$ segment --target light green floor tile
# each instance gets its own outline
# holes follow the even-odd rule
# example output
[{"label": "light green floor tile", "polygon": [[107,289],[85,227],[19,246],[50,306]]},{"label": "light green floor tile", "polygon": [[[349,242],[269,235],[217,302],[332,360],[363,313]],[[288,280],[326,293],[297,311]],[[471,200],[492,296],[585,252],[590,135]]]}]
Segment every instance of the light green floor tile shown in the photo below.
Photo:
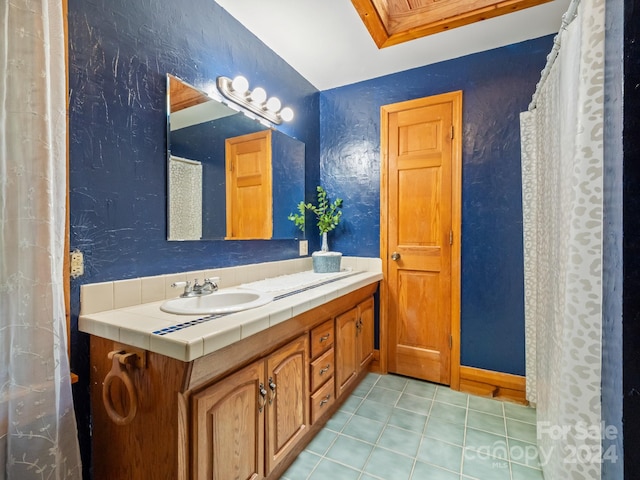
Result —
[{"label": "light green floor tile", "polygon": [[394,406],[400,397],[401,393],[400,391],[390,389],[381,387],[377,385],[374,386],[366,397],[367,401],[373,401],[387,405]]},{"label": "light green floor tile", "polygon": [[406,393],[403,393],[400,398],[396,404],[396,408],[401,408],[418,414],[425,415],[429,414],[432,405],[432,401],[424,397],[414,395]]},{"label": "light green floor tile", "polygon": [[469,410],[467,417],[467,426],[480,430],[503,436],[506,434],[505,429],[505,419],[502,417],[489,414],[473,410]]},{"label": "light green floor tile", "polygon": [[378,440],[377,444],[380,446],[399,453],[413,457],[415,457],[422,438],[421,434],[391,426],[387,426]]},{"label": "light green floor tile", "polygon": [[325,480],[329,479],[334,480],[358,480],[360,476],[360,471],[351,468],[324,458],[309,477],[309,480]]},{"label": "light green floor tile", "polygon": [[405,410],[397,408],[392,413],[388,420],[388,424],[391,425],[418,433],[422,434],[428,417],[425,415],[415,413]]},{"label": "light green floor tile", "polygon": [[365,467],[364,471],[368,473],[387,480],[406,480],[410,478],[414,460],[411,458],[379,447],[375,447]]},{"label": "light green floor tile", "polygon": [[540,456],[536,445],[511,438],[508,439],[509,446],[510,460],[511,462],[521,464],[533,468],[540,469]]},{"label": "light green floor tile", "polygon": [[384,423],[375,421],[365,417],[354,415],[349,422],[345,426],[342,431],[342,434],[351,436],[360,440],[372,443],[376,442],[385,425]]},{"label": "light green floor tile", "polygon": [[365,465],[373,448],[373,445],[344,435],[340,435],[333,444],[327,453],[326,457],[359,470]]},{"label": "light green floor tile", "polygon": [[506,437],[470,428],[466,428],[465,444],[465,448],[471,449],[477,452],[483,452],[495,457],[509,460],[509,454],[507,441]]},{"label": "light green floor tile", "polygon": [[392,405],[384,404],[365,399],[362,402],[356,411],[356,415],[368,418],[385,423],[392,413],[394,408]]},{"label": "light green floor tile", "polygon": [[461,476],[457,473],[442,469],[436,466],[417,461],[415,464],[411,480],[459,480]]},{"label": "light green floor tile", "polygon": [[315,453],[319,455],[324,455],[327,451],[331,445],[337,438],[337,433],[331,430],[325,428],[318,432],[318,433],[307,446],[305,450]]},{"label": "light green floor tile", "polygon": [[379,377],[376,386],[382,387],[398,391],[403,391],[408,382],[407,378],[394,375],[383,375]]},{"label": "light green floor tile", "polygon": [[512,471],[512,480],[544,480],[544,477],[542,471],[537,469],[534,469],[517,464],[511,463]]},{"label": "light green floor tile", "polygon": [[479,480],[510,480],[510,466],[508,461],[492,457],[469,449],[465,449],[463,461],[463,474]]},{"label": "light green floor tile", "polygon": [[291,466],[287,470],[283,475],[282,479],[293,480],[299,480],[306,479],[308,476],[318,464],[321,460],[321,457],[307,451],[303,451],[298,456]]},{"label": "light green floor tile", "polygon": [[341,406],[339,410],[346,413],[354,413],[360,405],[362,403],[363,399],[359,397],[355,396],[350,396]]},{"label": "light green floor tile", "polygon": [[449,443],[455,444],[461,446],[463,445],[465,436],[465,427],[461,424],[454,424],[433,416],[428,419],[425,431],[425,436],[437,439]]},{"label": "light green floor tile", "polygon": [[535,409],[456,392],[442,386],[394,375],[368,374],[354,392],[319,432],[281,478],[285,480],[543,480],[535,442]]},{"label": "light green floor tile", "polygon": [[418,451],[417,459],[423,462],[432,464],[454,472],[459,472],[461,467],[462,454],[463,450],[462,447],[445,443],[429,437],[424,437],[421,445]]},{"label": "light green floor tile", "polygon": [[325,425],[325,429],[329,429],[334,431],[339,432],[343,429],[344,425],[350,420],[353,414],[338,410],[330,419],[329,419]]},{"label": "light green floor tile", "polygon": [[506,421],[507,433],[508,437],[514,438],[522,441],[534,444],[536,443],[536,426],[533,424],[523,422],[507,418]]},{"label": "light green floor tile", "polygon": [[461,407],[435,401],[430,411],[430,415],[452,423],[465,425],[467,412],[466,408]]},{"label": "light green floor tile", "polygon": [[533,408],[525,406],[509,403],[505,403],[504,406],[505,415],[506,417],[532,424],[536,424],[536,412]]},{"label": "light green floor tile", "polygon": [[406,393],[421,397],[432,399],[435,395],[437,387],[434,385],[426,382],[410,379],[409,379],[406,387],[403,393]]},{"label": "light green floor tile", "polygon": [[500,416],[504,416],[503,409],[503,403],[492,399],[469,395],[469,409],[477,410],[482,412]]},{"label": "light green floor tile", "polygon": [[443,387],[438,387],[436,392],[435,399],[436,401],[450,404],[466,408],[469,396],[466,394]]}]

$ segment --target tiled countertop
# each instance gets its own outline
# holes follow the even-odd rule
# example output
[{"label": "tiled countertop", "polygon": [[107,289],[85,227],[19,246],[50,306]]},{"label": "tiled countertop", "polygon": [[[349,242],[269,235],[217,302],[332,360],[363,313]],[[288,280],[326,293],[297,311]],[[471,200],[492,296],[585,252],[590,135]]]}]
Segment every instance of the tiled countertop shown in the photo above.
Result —
[{"label": "tiled countertop", "polygon": [[[180,324],[203,318],[203,315],[176,315],[161,311],[160,306],[165,300],[144,303],[90,313],[81,313],[79,320],[80,331],[151,351],[184,361],[191,361],[236,342],[363,287],[382,280],[382,276],[379,259],[343,259],[343,268],[346,263],[351,273],[327,283],[279,298],[264,306],[205,320],[181,329],[160,335],[154,332]],[[118,292],[118,282],[107,282],[116,285],[112,290]],[[108,284],[93,284],[102,287]],[[255,278],[249,281],[261,280]]]}]

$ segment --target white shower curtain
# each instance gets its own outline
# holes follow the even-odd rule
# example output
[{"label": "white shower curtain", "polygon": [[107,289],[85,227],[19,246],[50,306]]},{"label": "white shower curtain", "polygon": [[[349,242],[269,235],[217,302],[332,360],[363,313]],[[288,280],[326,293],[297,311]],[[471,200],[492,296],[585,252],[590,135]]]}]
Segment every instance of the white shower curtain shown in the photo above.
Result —
[{"label": "white shower curtain", "polygon": [[0,10],[0,479],[17,480],[40,479],[81,479],[80,460],[67,354],[66,325],[62,278],[64,248],[66,177],[65,49],[61,0],[13,0],[1,2]]},{"label": "white shower curtain", "polygon": [[[600,479],[601,375],[602,284],[603,164],[604,0],[573,1],[529,110],[521,114],[525,283],[526,355],[527,398],[537,407],[538,444],[545,479]],[[611,452],[604,452],[606,461],[614,459]]]}]

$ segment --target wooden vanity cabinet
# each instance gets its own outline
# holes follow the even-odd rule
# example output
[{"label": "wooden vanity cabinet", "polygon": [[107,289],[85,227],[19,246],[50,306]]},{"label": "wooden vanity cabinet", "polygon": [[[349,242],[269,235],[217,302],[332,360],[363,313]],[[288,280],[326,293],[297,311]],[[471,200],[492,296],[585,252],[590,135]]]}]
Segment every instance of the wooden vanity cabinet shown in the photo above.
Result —
[{"label": "wooden vanity cabinet", "polygon": [[279,349],[263,361],[259,361],[193,395],[192,400],[193,463],[194,479],[199,480],[223,479],[254,480],[265,478],[298,442],[305,433],[309,423],[308,406],[308,379],[307,368],[308,344],[306,334]]},{"label": "wooden vanity cabinet", "polygon": [[340,398],[343,393],[348,390],[352,382],[356,379],[372,358],[374,348],[373,339],[374,327],[374,305],[373,298],[371,297],[350,310],[336,317],[335,321],[336,339],[336,397]]},{"label": "wooden vanity cabinet", "polygon": [[[185,362],[95,336],[91,336],[91,377],[93,464],[93,479],[162,480],[276,480],[283,473],[364,376],[373,351],[373,295],[377,289],[377,283],[368,285],[190,362]],[[127,366],[137,397],[137,413],[130,423],[118,425],[107,416],[103,402],[103,383],[112,366],[109,352],[133,352],[145,361]],[[116,381],[110,397],[123,396]]]}]

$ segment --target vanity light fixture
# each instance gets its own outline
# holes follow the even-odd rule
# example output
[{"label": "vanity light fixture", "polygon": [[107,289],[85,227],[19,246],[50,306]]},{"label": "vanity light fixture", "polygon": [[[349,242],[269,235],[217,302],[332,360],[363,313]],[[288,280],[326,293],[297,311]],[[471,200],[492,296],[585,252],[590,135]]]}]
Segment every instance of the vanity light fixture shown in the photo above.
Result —
[{"label": "vanity light fixture", "polygon": [[228,99],[275,124],[280,124],[284,121],[290,121],[294,118],[294,113],[292,109],[288,107],[283,108],[280,100],[276,97],[268,97],[266,92],[263,88],[259,87],[249,90],[249,84],[246,78],[239,76],[232,79],[222,76],[217,78],[217,87],[223,96]]}]

